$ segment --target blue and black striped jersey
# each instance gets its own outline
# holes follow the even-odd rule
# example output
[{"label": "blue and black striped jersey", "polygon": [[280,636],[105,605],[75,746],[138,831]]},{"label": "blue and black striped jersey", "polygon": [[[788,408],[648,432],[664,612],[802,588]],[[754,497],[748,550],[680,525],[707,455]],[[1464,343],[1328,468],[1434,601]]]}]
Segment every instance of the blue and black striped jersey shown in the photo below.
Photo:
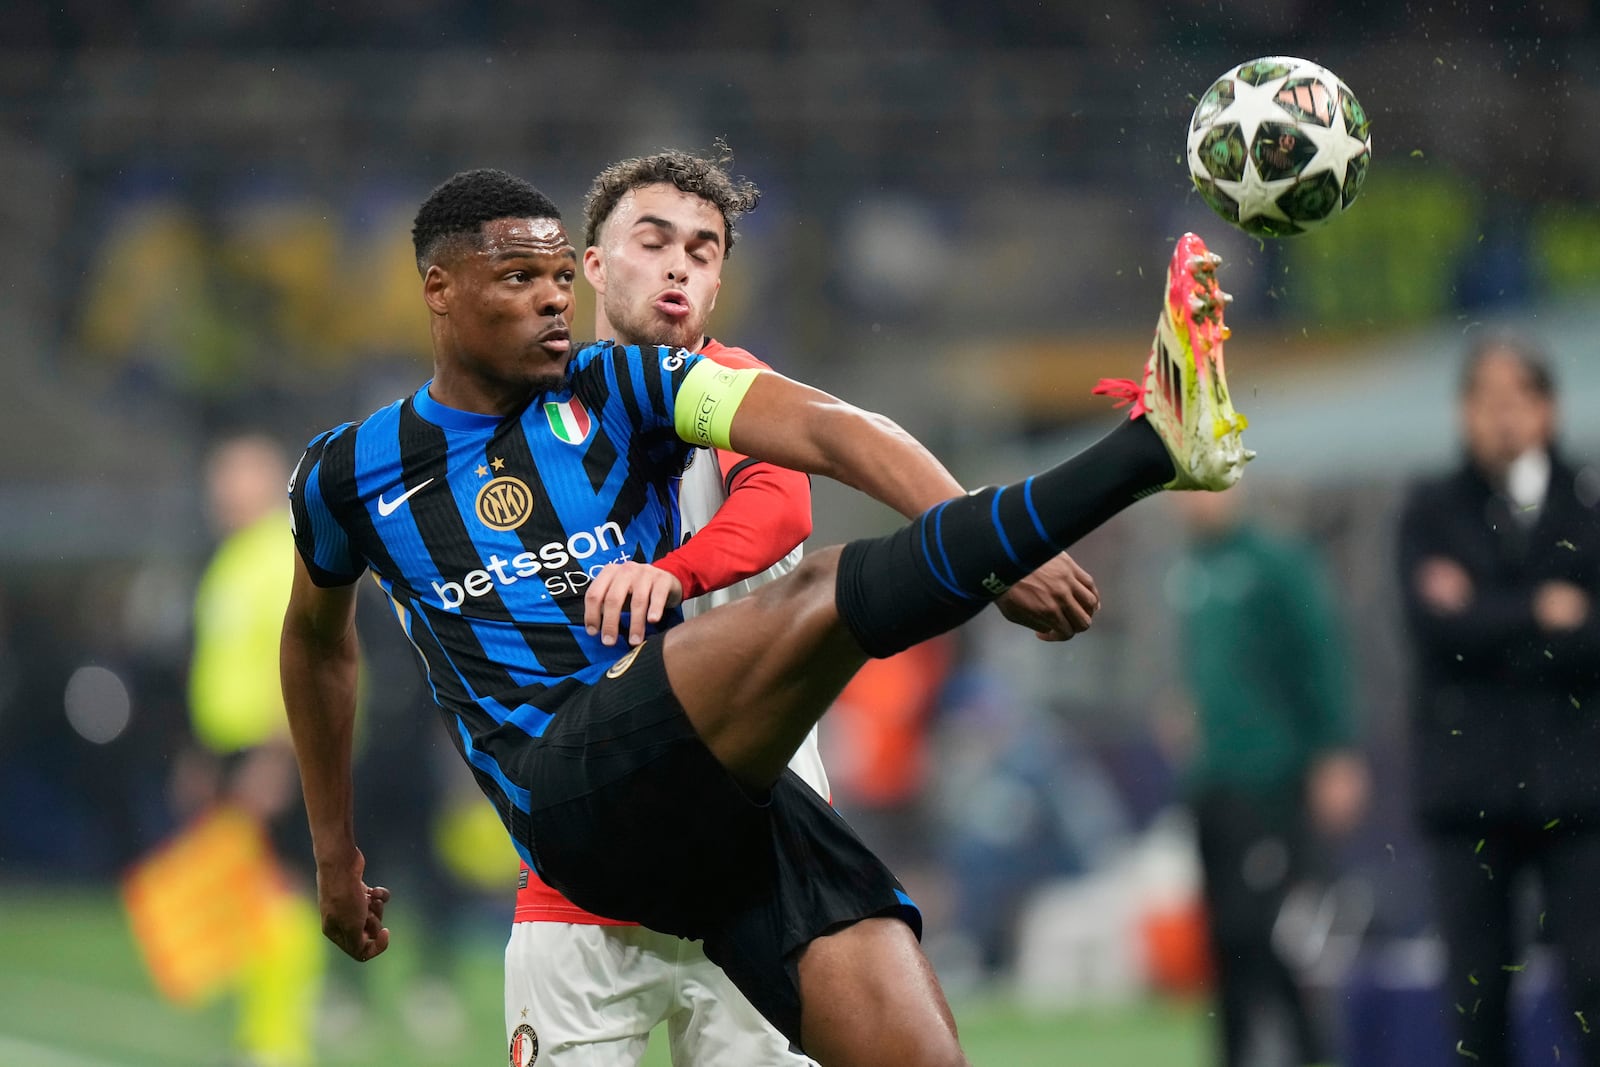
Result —
[{"label": "blue and black striped jersey", "polygon": [[564,389],[534,396],[522,411],[500,418],[440,406],[424,388],[360,421],[335,428],[312,440],[290,483],[296,546],[318,585],[349,584],[371,569],[420,655],[452,738],[496,805],[528,806],[502,769],[518,741],[540,735],[566,698],[595,682],[629,648],[624,641],[608,648],[583,628],[584,589],[608,562],[656,560],[679,544],[678,480],[693,450],[674,431],[674,406],[686,375],[703,357],[678,349],[587,345],[571,357]]}]

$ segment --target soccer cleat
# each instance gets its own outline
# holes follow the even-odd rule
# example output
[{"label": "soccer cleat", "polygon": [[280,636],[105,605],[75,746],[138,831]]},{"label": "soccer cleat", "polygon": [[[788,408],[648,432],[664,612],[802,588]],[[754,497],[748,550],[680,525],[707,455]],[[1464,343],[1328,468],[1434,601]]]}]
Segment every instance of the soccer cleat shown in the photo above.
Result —
[{"label": "soccer cleat", "polygon": [[1215,275],[1220,257],[1208,251],[1201,237],[1187,232],[1178,242],[1168,268],[1166,296],[1142,382],[1123,379],[1104,379],[1093,389],[1094,394],[1115,397],[1119,407],[1131,403],[1130,418],[1145,417],[1167,447],[1177,474],[1164,488],[1176,490],[1224,490],[1236,483],[1254,452],[1243,447],[1242,433],[1248,422],[1231,404],[1223,366],[1223,343],[1230,333],[1223,320],[1223,309],[1233,298],[1219,289]]}]

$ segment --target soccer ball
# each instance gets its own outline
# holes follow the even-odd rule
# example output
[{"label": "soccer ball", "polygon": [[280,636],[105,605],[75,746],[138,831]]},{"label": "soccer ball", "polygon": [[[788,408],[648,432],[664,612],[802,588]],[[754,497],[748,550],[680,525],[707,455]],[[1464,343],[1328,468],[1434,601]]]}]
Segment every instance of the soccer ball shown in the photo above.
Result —
[{"label": "soccer ball", "polygon": [[1329,222],[1349,207],[1360,191],[1372,156],[1368,116],[1344,82],[1330,71],[1305,59],[1275,56],[1244,62],[1223,75],[1201,96],[1188,130],[1187,156],[1191,177],[1204,200],[1222,217],[1254,236],[1283,237],[1300,234]]}]

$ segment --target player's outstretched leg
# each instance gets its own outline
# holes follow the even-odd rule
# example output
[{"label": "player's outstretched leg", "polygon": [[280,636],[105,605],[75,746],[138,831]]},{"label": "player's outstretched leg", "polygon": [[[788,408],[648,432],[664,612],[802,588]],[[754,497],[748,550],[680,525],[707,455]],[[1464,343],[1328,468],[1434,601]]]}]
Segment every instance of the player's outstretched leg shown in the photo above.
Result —
[{"label": "player's outstretched leg", "polygon": [[1196,235],[1186,234],[1178,243],[1169,266],[1160,321],[1141,381],[1103,382],[1096,390],[1133,403],[1129,419],[1088,449],[1046,472],[1008,486],[987,488],[937,505],[894,534],[854,542],[810,557],[794,573],[751,596],[669,632],[665,644],[670,682],[705,744],[738,779],[757,786],[773,781],[811,726],[867,656],[886,656],[953,628],[1132,502],[1164,489],[1221,489],[1234,485],[1252,454],[1241,443],[1245,419],[1231,407],[1222,359],[1224,294],[1216,284],[1217,259]]},{"label": "player's outstretched leg", "polygon": [[1219,261],[1195,234],[1183,236],[1170,262],[1162,311],[1142,381],[1102,381],[1095,391],[1132,403],[1129,421],[1082,453],[1044,473],[1007,487],[984,489],[937,506],[894,535],[849,543],[839,560],[838,611],[862,649],[872,656],[887,656],[955,626],[1009,587],[1134,501],[1163,489],[1223,490],[1236,483],[1252,453],[1241,444],[1245,420],[1231,405],[1223,367],[1224,307],[1230,298],[1218,288],[1214,272]]}]

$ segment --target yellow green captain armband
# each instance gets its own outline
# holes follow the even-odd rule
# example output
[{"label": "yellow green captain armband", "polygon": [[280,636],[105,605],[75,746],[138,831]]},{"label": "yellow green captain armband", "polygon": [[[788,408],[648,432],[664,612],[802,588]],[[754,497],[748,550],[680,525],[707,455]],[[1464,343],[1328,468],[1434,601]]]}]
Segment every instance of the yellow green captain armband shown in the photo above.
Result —
[{"label": "yellow green captain armband", "polygon": [[734,415],[753,382],[762,371],[757,368],[728,368],[709,359],[703,359],[687,374],[677,395],[674,413],[674,425],[677,435],[686,442],[729,450],[729,432]]}]

